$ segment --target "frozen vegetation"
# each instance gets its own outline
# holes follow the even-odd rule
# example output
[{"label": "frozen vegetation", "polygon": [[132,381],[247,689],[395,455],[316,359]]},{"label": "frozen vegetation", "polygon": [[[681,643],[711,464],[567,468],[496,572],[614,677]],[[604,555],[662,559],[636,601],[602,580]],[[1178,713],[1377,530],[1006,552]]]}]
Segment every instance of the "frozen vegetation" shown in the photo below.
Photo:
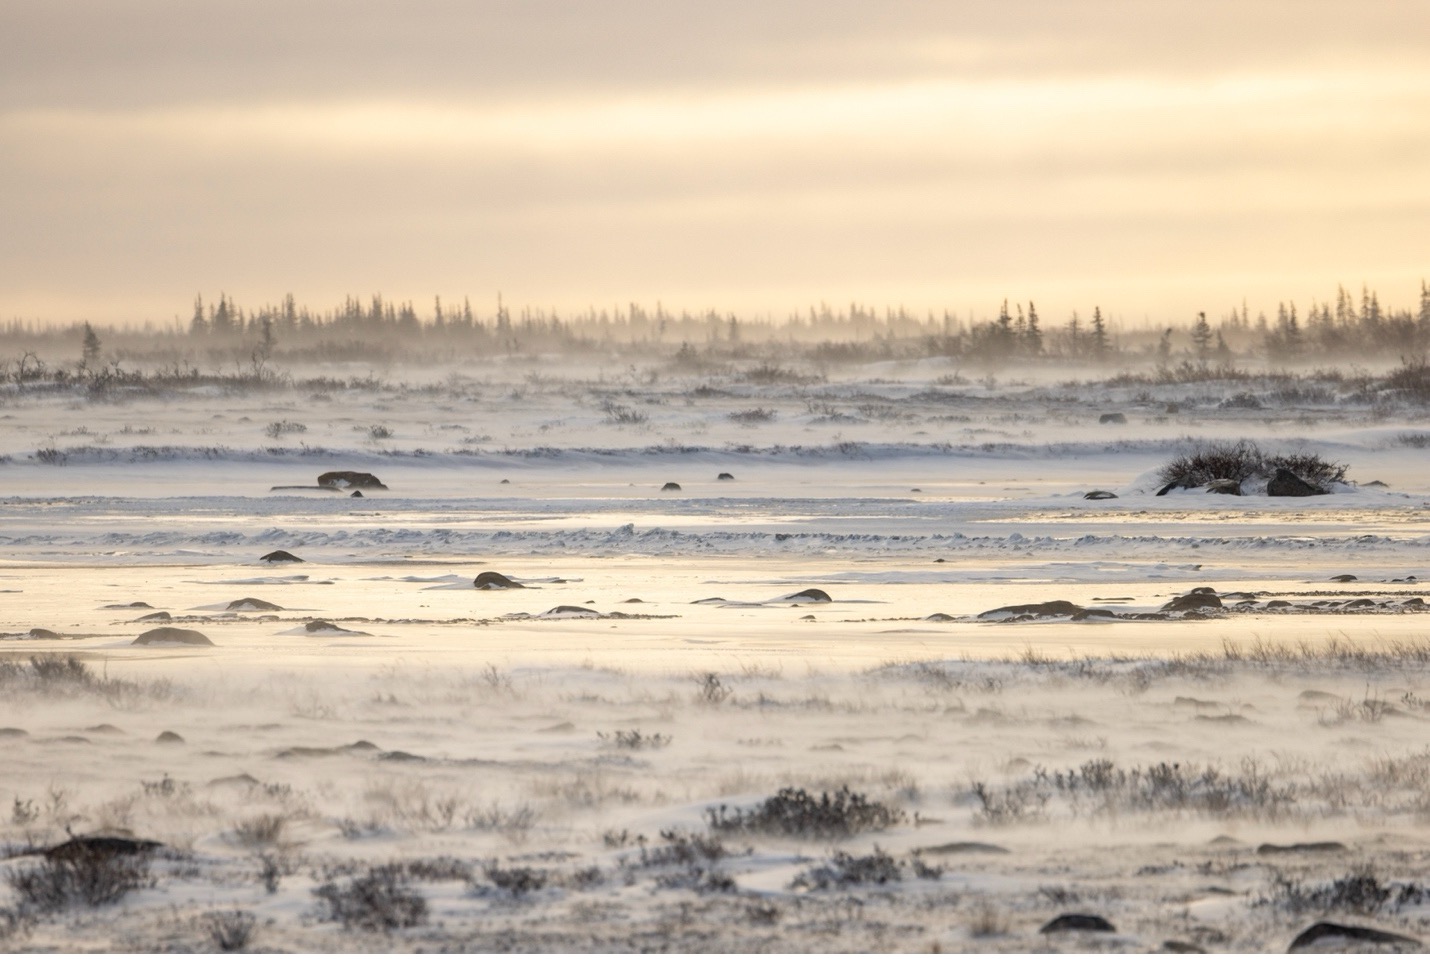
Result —
[{"label": "frozen vegetation", "polygon": [[[1336,368],[1287,353],[1290,323],[1189,326],[1170,341],[1109,330],[1101,355],[1063,328],[1017,357],[988,346],[1000,324],[948,327],[957,343],[845,313],[804,339],[698,319],[641,315],[646,338],[602,339],[597,328],[453,320],[385,353],[282,313],[224,319],[205,306],[195,330],[66,341],[13,330],[0,400],[0,742],[4,743],[0,945],[19,951],[1155,951],[1416,950],[1430,932],[1430,633],[1422,587],[1430,538],[1426,366],[1411,353],[1364,356]],[[1340,301],[1294,334],[1316,343],[1361,314]],[[1283,470],[1313,488],[1288,495]]]}]

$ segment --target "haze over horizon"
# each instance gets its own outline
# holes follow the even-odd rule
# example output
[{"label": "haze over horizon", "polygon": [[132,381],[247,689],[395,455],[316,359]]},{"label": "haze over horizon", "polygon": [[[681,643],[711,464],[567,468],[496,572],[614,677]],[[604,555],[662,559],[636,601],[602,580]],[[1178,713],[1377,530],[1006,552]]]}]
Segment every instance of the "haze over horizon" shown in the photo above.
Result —
[{"label": "haze over horizon", "polygon": [[987,312],[1005,297],[1034,301],[1050,323],[1097,303],[1123,319],[1183,320],[1249,300],[1253,312],[1369,283],[1388,305],[1411,305],[1430,269],[1430,57],[1430,6],[1411,2],[977,2],[738,0],[719,5],[625,0],[597,5],[545,0],[235,3],[3,0],[0,16],[0,320],[138,322],[186,316],[194,294],[222,291],[250,306],[288,294],[319,308],[370,292],[427,306],[435,294],[575,311],[630,302],[783,316],[823,301]]}]

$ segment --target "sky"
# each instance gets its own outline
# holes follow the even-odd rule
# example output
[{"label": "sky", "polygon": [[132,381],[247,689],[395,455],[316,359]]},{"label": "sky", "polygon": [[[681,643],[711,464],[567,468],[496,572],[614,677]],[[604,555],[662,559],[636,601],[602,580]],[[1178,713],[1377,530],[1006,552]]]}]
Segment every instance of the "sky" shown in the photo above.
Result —
[{"label": "sky", "polygon": [[187,318],[195,294],[258,306],[290,294],[316,309],[375,293],[419,307],[469,296],[479,316],[504,302],[571,313],[628,304],[782,317],[824,302],[992,315],[1004,298],[1035,302],[1046,323],[1097,305],[1130,325],[1217,316],[1244,302],[1273,313],[1278,299],[1308,303],[1368,283],[1388,306],[1414,306],[1430,268],[1430,7],[1417,0],[938,0],[462,0],[0,0],[0,320],[139,322]]}]

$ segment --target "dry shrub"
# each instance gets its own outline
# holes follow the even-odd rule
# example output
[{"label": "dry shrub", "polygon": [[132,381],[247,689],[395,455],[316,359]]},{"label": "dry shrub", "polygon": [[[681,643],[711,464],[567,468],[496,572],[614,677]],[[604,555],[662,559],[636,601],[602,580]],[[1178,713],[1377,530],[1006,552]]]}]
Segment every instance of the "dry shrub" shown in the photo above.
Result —
[{"label": "dry shrub", "polygon": [[287,818],[281,814],[269,814],[265,813],[235,823],[233,829],[235,840],[242,846],[253,847],[274,845],[280,841],[286,828]]},{"label": "dry shrub", "polygon": [[76,907],[97,907],[118,901],[131,892],[152,885],[149,853],[131,854],[113,851],[100,847],[84,847],[64,856],[47,856],[38,864],[13,870],[8,874],[8,882],[14,891],[18,908],[23,912],[38,913],[58,912]]},{"label": "dry shrub", "polygon": [[1179,455],[1162,467],[1158,473],[1159,481],[1165,484],[1174,483],[1187,488],[1201,486],[1219,478],[1244,482],[1255,477],[1270,477],[1279,469],[1285,468],[1313,485],[1324,487],[1328,484],[1344,482],[1348,465],[1326,461],[1317,454],[1306,453],[1286,454],[1269,454],[1248,439],[1234,442],[1199,442],[1193,446],[1191,452]]},{"label": "dry shrub", "polygon": [[799,874],[791,884],[791,888],[815,891],[854,885],[883,884],[900,881],[903,876],[903,863],[895,859],[876,845],[873,852],[867,856],[857,857],[843,851],[836,851],[832,860]]},{"label": "dry shrub", "polygon": [[824,791],[818,798],[801,788],[786,787],[753,808],[741,809],[723,805],[706,809],[706,817],[711,828],[717,831],[739,831],[769,833],[789,836],[842,837],[868,831],[882,830],[901,822],[905,817],[903,812],[849,790],[846,785],[832,794]]},{"label": "dry shrub", "polygon": [[358,877],[342,884],[330,882],[318,887],[313,893],[325,905],[324,920],[339,922],[348,928],[358,928],[373,931],[386,931],[418,925],[425,921],[429,907],[423,896],[405,883],[402,869],[392,866],[372,867],[366,876]]},{"label": "dry shrub", "polygon": [[223,952],[233,952],[245,949],[249,943],[256,919],[253,914],[242,910],[210,912],[203,917],[203,922],[216,948]]}]

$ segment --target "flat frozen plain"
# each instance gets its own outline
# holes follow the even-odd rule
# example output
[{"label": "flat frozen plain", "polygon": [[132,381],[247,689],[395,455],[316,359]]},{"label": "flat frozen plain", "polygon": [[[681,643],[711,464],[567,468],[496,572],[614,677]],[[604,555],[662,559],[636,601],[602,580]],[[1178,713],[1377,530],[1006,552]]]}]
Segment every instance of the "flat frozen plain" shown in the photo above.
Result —
[{"label": "flat frozen plain", "polygon": [[[13,666],[0,707],[13,812],[1,829],[16,871],[68,834],[126,835],[163,842],[146,886],[109,905],[24,915],[3,941],[16,950],[212,950],[225,923],[248,924],[248,949],[345,950],[1150,951],[1171,940],[1215,951],[1278,951],[1319,918],[1425,938],[1430,808],[1430,639],[1414,606],[1430,541],[1430,494],[1416,413],[1325,406],[1224,407],[1213,386],[1128,389],[950,384],[938,365],[881,366],[796,385],[656,379],[633,370],[595,379],[554,361],[537,369],[437,376],[406,386],[225,395],[214,390],[95,403],[60,394],[9,395],[0,410],[0,651]],[[1155,493],[1154,470],[1191,437],[1251,439],[1351,463],[1352,486],[1308,500]],[[785,787],[832,791],[845,786],[896,812],[896,821],[848,835],[710,831],[712,808],[753,809]],[[1205,619],[991,622],[977,615],[998,606],[1052,601],[1147,612],[1196,587],[1256,596],[1256,605]],[[428,904],[420,923],[387,930],[332,921],[323,896],[392,863],[400,887]],[[311,483],[326,469],[371,470],[390,488],[363,496],[269,489]],[[131,646],[156,610],[212,639],[214,647]],[[1116,933],[1038,933],[1044,922],[1069,911],[1106,917]],[[41,680],[30,656],[76,656],[91,679]],[[527,589],[474,590],[471,579],[489,569],[527,582]],[[298,553],[304,564],[259,563],[274,548]],[[1283,853],[1263,844],[1341,843]],[[1126,411],[1126,425],[1098,424],[1107,410]],[[247,597],[281,608],[228,610]],[[787,598],[814,587],[831,602]]]}]

